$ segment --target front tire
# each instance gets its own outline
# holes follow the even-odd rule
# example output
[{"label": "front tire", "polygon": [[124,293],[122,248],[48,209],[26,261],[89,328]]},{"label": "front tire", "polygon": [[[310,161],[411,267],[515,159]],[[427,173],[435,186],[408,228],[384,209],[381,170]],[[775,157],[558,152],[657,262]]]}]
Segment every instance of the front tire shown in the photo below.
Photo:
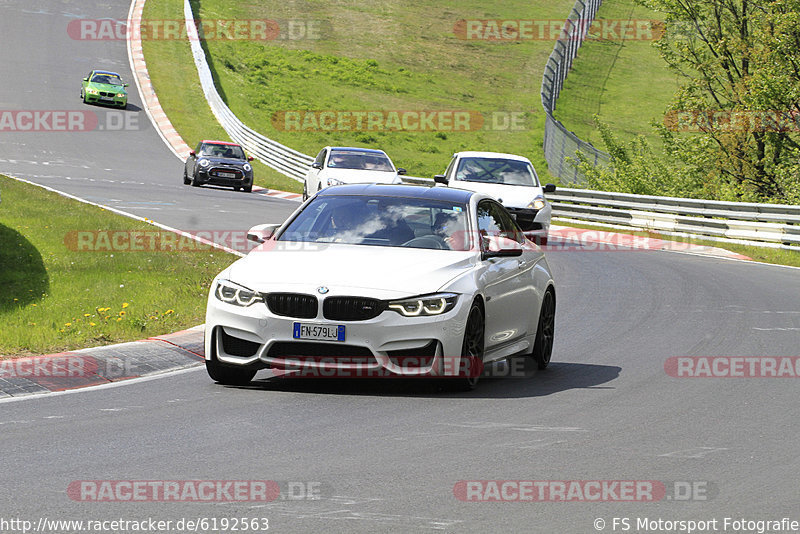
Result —
[{"label": "front tire", "polygon": [[477,302],[473,302],[472,306],[469,312],[465,328],[465,333],[462,348],[461,360],[459,366],[458,377],[454,379],[456,388],[461,391],[467,391],[475,389],[483,369],[484,343],[485,323],[483,310]]},{"label": "front tire", "polygon": [[543,298],[534,345],[532,351],[531,356],[536,363],[539,370],[545,369],[549,364],[551,359],[554,337],[554,324],[556,303],[554,293],[548,288]]},{"label": "front tire", "polygon": [[194,173],[190,181],[191,186],[195,187],[199,187],[201,185],[197,177]]},{"label": "front tire", "polygon": [[190,184],[190,180],[187,175],[185,168],[184,170],[183,177],[183,181],[184,185],[188,185]]}]

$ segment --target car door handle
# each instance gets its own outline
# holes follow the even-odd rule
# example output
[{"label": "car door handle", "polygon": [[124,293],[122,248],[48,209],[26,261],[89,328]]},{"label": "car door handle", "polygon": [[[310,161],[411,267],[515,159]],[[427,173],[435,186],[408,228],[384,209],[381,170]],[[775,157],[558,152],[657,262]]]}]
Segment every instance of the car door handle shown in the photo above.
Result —
[{"label": "car door handle", "polygon": [[518,263],[518,267],[519,269],[523,269],[527,266],[528,262],[521,260],[519,260]]}]

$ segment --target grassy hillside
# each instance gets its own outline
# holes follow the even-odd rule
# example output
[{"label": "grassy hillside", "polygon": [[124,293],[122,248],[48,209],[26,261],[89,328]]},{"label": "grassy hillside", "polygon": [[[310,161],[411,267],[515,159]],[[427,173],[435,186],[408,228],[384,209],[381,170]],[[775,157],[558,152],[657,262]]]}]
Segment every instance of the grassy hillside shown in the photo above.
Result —
[{"label": "grassy hillside", "polygon": [[[650,40],[590,40],[585,42],[573,64],[573,69],[566,81],[560,97],[555,115],[565,126],[582,138],[602,148],[602,142],[592,120],[593,115],[598,115],[602,121],[610,125],[613,131],[624,140],[642,134],[658,146],[657,138],[650,125],[652,121],[662,122],[667,105],[677,89],[677,76],[669,71]],[[659,19],[658,14],[637,5],[634,0],[608,0],[601,5],[597,19],[618,20],[646,20]]]},{"label": "grassy hillside", "polygon": [[[386,150],[409,174],[427,176],[443,171],[453,151],[468,149],[506,151],[529,156],[547,178],[542,152],[543,118],[539,94],[542,70],[554,42],[546,40],[506,41],[462,40],[455,35],[454,26],[459,19],[563,19],[574,4],[573,0],[513,0],[489,7],[475,0],[461,2],[425,0],[412,3],[391,0],[378,3],[343,1],[295,1],[251,0],[237,3],[227,0],[194,0],[193,7],[202,20],[278,20],[286,36],[289,27],[319,29],[318,38],[282,39],[263,41],[213,39],[205,42],[218,86],[228,105],[244,122],[261,133],[308,154],[315,154],[323,145],[334,144],[377,147]],[[337,110],[344,111],[463,110],[482,114],[486,122],[481,130],[462,132],[449,131],[287,132],[273,124],[274,113],[289,110]],[[203,100],[186,41],[146,41],[144,50],[153,83],[170,118],[190,144],[200,137],[223,137]],[[147,0],[144,19],[181,19],[183,2],[175,0]],[[492,129],[492,113],[523,112],[523,128],[515,131]]]}]

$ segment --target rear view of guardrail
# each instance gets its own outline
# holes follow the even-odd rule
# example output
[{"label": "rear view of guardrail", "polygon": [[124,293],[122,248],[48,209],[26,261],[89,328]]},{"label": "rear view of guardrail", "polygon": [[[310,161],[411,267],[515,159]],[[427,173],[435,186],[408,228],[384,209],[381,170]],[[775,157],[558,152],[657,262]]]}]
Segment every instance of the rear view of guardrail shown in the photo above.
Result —
[{"label": "rear view of guardrail", "polygon": [[718,240],[731,240],[756,245],[795,249],[800,248],[800,206],[772,204],[744,203],[682,198],[638,195],[577,189],[559,189],[556,193],[546,196],[553,204],[553,216],[569,220],[594,222],[655,231],[673,235],[690,235],[708,237]]},{"label": "rear view of guardrail", "polygon": [[578,169],[567,161],[567,158],[576,159],[575,152],[579,151],[586,156],[588,160],[596,165],[610,163],[611,157],[606,153],[597,149],[590,143],[580,139],[553,116],[562,87],[572,66],[572,62],[585,39],[590,26],[603,0],[577,0],[553,49],[544,70],[541,89],[542,106],[545,112],[544,152],[550,173],[566,183],[579,183],[583,181]]},{"label": "rear view of guardrail", "polygon": [[[260,134],[240,121],[224,102],[217,91],[214,82],[204,51],[198,38],[191,38],[190,44],[204,94],[214,115],[231,138],[244,147],[247,151],[264,164],[293,179],[302,182],[314,158],[283,145]],[[198,35],[195,26],[195,18],[189,0],[185,0],[184,7],[185,21],[189,35]]]}]

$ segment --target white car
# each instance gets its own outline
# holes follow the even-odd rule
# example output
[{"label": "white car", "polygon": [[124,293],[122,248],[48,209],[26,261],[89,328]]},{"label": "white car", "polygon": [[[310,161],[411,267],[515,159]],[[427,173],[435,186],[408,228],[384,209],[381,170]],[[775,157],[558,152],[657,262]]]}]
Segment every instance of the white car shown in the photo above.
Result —
[{"label": "white car", "polygon": [[406,173],[405,169],[395,167],[392,161],[384,151],[375,149],[346,147],[333,147],[327,146],[320,151],[304,179],[303,201],[328,186],[359,183],[374,183],[397,184],[401,183],[400,176]]},{"label": "white car", "polygon": [[247,238],[262,243],[214,278],[208,300],[205,327],[205,356],[209,376],[222,384],[247,384],[259,369],[269,368],[319,377],[428,376],[453,378],[449,382],[465,388],[474,387],[484,363],[526,354],[543,370],[549,363],[552,351],[556,300],[553,278],[542,250],[524,236],[506,210],[495,200],[483,194],[441,187],[363,184],[329,187],[305,203],[282,225],[260,225],[249,230]]},{"label": "white car", "polygon": [[455,153],[444,175],[435,175],[434,180],[438,183],[459,188],[483,193],[498,199],[514,216],[520,228],[540,245],[547,245],[552,209],[544,194],[556,191],[556,186],[552,184],[542,185],[532,164],[527,158],[511,154],[488,152],[466,151]]}]

